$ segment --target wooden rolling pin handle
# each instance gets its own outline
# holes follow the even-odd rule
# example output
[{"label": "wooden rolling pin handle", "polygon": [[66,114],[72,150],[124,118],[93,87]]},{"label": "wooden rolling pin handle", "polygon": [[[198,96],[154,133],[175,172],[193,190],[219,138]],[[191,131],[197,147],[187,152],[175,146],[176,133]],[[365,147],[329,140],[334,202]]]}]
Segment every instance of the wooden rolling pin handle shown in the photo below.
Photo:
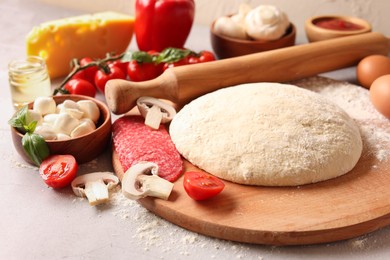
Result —
[{"label": "wooden rolling pin handle", "polygon": [[119,80],[112,80],[107,83],[105,94],[108,106],[113,113],[118,114],[126,113],[136,105],[136,101],[139,97],[144,96],[167,99],[182,105],[197,97],[221,88],[244,83],[263,82],[283,82],[295,80],[354,65],[363,58],[369,55],[376,54],[388,55],[390,48],[389,39],[379,33],[366,33],[360,35],[344,37],[330,40],[301,45],[227,59],[212,62],[176,67],[166,70],[162,75],[155,79],[143,82],[135,82]]}]

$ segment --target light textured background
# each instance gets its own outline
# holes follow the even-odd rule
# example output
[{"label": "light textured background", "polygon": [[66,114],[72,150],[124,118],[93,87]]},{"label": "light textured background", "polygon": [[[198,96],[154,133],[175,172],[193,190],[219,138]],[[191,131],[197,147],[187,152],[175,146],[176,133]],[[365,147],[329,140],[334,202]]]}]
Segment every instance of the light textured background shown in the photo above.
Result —
[{"label": "light textured background", "polygon": [[[373,30],[384,34],[390,36],[390,18],[389,14],[390,6],[390,1],[380,0],[285,0],[195,0],[196,6],[196,13],[195,22],[198,24],[209,25],[216,18],[223,15],[236,12],[240,3],[247,3],[254,7],[261,4],[269,4],[276,5],[287,13],[291,21],[297,26],[298,34],[304,34],[304,22],[308,17],[321,14],[333,14],[354,15],[368,20],[373,26]],[[125,13],[134,14],[134,0],[43,0],[40,1],[88,12],[94,12],[106,10],[120,11]]]}]

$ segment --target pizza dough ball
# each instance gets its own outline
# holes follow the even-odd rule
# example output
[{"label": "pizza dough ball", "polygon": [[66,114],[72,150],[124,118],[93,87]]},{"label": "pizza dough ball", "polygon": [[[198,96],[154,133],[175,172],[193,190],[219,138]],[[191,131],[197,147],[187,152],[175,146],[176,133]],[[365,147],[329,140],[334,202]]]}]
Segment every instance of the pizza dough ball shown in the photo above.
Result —
[{"label": "pizza dough ball", "polygon": [[204,170],[226,180],[241,184],[273,186],[292,186],[313,183],[330,179],[347,173],[355,166],[362,153],[362,142],[358,126],[341,108],[315,93],[292,85],[273,83],[253,83],[222,89],[203,96],[186,105],[174,118],[170,126],[170,132],[172,139],[178,150],[187,160]]}]

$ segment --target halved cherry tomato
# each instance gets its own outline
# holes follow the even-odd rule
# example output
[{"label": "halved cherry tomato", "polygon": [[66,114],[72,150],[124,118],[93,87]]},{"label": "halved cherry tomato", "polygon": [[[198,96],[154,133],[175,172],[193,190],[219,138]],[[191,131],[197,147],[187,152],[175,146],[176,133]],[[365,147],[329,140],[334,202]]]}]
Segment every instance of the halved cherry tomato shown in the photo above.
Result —
[{"label": "halved cherry tomato", "polygon": [[187,193],[192,199],[197,200],[205,200],[215,196],[221,192],[224,188],[225,184],[218,178],[214,176],[204,172],[199,171],[199,172],[191,171],[185,173],[183,182],[184,188]]},{"label": "halved cherry tomato", "polygon": [[107,74],[102,70],[98,70],[95,75],[95,85],[103,94],[105,90],[105,86],[108,80],[115,79],[126,79],[126,76],[120,68],[115,66],[109,66],[109,68],[110,72]]},{"label": "halved cherry tomato", "polygon": [[[87,80],[91,83],[94,84],[94,81],[95,75],[98,70],[98,66],[92,66],[90,67],[89,67],[84,70],[85,78]],[[80,65],[83,66],[84,66],[94,61],[94,60],[88,57],[87,57],[80,59]]]},{"label": "halved cherry tomato", "polygon": [[64,88],[71,94],[85,95],[86,96],[95,97],[96,94],[96,90],[94,85],[93,85],[88,81],[84,79],[71,79],[65,84]]},{"label": "halved cherry tomato", "polygon": [[78,169],[78,165],[75,159],[72,155],[51,155],[44,160],[41,164],[39,168],[39,172],[45,183],[49,186],[53,188],[62,188],[70,184],[76,176]]},{"label": "halved cherry tomato", "polygon": [[155,78],[159,76],[162,72],[162,68],[161,64],[155,64],[152,62],[137,62],[136,60],[132,60],[129,64],[128,66],[127,73],[131,81],[135,81],[136,82],[150,80]]}]

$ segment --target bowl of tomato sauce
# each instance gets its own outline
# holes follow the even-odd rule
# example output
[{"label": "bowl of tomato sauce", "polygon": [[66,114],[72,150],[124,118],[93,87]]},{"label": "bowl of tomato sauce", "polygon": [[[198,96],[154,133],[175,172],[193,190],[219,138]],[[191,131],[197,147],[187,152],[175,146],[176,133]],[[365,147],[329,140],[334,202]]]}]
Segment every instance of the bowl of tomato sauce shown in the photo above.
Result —
[{"label": "bowl of tomato sauce", "polygon": [[357,17],[349,16],[327,15],[318,16],[312,17],[306,20],[305,25],[305,31],[309,42],[313,42],[336,38],[339,37],[354,35],[370,32],[372,28],[371,24],[367,21],[363,19]]}]

